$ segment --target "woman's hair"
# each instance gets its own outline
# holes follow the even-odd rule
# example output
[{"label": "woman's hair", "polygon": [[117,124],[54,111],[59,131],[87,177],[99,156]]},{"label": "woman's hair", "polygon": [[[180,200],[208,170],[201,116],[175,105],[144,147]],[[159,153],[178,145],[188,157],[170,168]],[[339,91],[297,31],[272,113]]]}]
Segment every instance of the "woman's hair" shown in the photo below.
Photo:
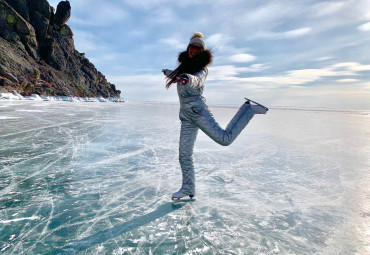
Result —
[{"label": "woman's hair", "polygon": [[[212,63],[213,58],[211,50],[207,49],[204,50],[199,54],[192,58],[189,58],[188,54],[188,50],[190,45],[188,45],[187,50],[180,53],[178,57],[179,66],[170,74],[167,78],[166,88],[168,89],[176,79],[178,77],[182,74],[186,73],[190,74],[194,74]],[[203,34],[199,32],[195,32],[191,39],[191,40],[195,38],[199,38],[203,40]]]}]

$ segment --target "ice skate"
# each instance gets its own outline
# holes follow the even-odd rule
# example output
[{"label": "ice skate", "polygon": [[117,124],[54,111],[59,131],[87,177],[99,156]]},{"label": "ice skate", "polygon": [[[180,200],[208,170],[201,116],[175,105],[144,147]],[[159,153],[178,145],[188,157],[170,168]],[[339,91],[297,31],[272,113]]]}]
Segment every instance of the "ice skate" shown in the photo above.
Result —
[{"label": "ice skate", "polygon": [[187,198],[185,197],[189,197],[189,200],[194,200],[195,193],[194,188],[187,187],[183,185],[180,190],[172,194],[172,200],[177,201],[185,201],[183,200]]},{"label": "ice skate", "polygon": [[266,114],[266,113],[268,110],[268,108],[254,101],[247,98],[245,98],[246,100],[245,104],[250,104],[255,114]]}]

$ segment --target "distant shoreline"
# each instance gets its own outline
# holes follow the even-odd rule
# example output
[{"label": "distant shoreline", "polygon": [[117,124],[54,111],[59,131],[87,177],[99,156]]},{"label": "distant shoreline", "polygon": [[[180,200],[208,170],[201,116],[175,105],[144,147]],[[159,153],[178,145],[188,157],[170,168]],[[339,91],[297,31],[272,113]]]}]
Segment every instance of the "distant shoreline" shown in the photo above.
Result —
[{"label": "distant shoreline", "polygon": [[[3,101],[53,101],[76,102],[119,102],[132,103],[145,104],[178,105],[178,102],[171,102],[149,101],[127,101],[121,98],[117,98],[87,97],[59,96],[51,97],[53,96],[41,96],[34,94],[30,96],[23,97],[17,93],[0,93],[0,102]],[[341,109],[318,107],[311,107],[289,106],[272,106],[266,105],[270,110],[293,111],[319,112],[326,112],[349,113],[365,115],[370,115],[370,109]],[[209,104],[210,107],[217,108],[239,108],[239,105],[225,104]]]}]

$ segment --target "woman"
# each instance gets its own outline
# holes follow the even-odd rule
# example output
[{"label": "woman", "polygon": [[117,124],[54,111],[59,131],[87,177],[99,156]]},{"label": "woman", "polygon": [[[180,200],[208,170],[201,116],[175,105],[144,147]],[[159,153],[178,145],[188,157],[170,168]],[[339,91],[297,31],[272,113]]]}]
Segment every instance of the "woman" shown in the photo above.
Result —
[{"label": "woman", "polygon": [[177,90],[180,102],[180,112],[181,128],[179,148],[179,160],[182,172],[182,186],[180,190],[172,195],[172,199],[180,199],[187,196],[191,198],[195,196],[195,184],[194,167],[192,154],[194,145],[199,128],[216,142],[224,146],[230,145],[245,127],[255,114],[265,114],[268,109],[258,104],[253,105],[248,101],[241,106],[239,110],[224,131],[215,120],[212,114],[206,105],[205,100],[202,96],[205,80],[208,74],[207,66],[211,64],[212,60],[212,52],[206,48],[203,35],[197,31],[191,38],[186,51],[179,54],[178,60],[180,64],[174,71],[163,68],[162,72],[167,76],[167,81],[166,88],[170,87],[172,83],[177,83]]}]

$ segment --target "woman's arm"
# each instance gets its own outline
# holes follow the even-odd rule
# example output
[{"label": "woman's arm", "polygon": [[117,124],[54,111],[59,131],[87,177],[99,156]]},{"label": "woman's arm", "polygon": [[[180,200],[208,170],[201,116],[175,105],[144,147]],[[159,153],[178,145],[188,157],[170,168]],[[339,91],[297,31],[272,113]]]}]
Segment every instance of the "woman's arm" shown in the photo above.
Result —
[{"label": "woman's arm", "polygon": [[180,78],[187,78],[188,80],[188,82],[184,84],[189,86],[194,88],[198,88],[202,87],[205,81],[208,74],[208,69],[206,68],[202,68],[201,70],[193,75],[189,74],[184,74],[180,75]]}]

